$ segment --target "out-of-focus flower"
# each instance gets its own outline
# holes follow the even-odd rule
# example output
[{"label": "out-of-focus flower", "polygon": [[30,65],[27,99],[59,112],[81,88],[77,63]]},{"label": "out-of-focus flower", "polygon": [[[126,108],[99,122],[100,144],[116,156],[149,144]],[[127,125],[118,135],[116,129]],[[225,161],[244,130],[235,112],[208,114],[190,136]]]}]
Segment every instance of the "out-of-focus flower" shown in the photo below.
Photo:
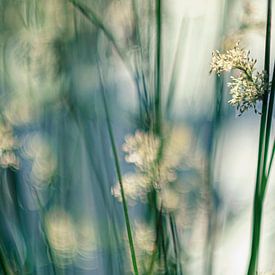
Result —
[{"label": "out-of-focus flower", "polygon": [[257,3],[257,1],[255,1],[245,0],[243,4],[243,9],[244,9],[240,27],[240,30],[244,32],[247,30],[264,30],[265,24],[265,12],[263,11],[263,7],[262,3]]},{"label": "out-of-focus flower", "polygon": [[48,241],[54,254],[55,259],[57,264],[61,266],[71,263],[73,259],[76,254],[77,248],[77,242],[76,229],[72,219],[67,213],[60,209],[56,209],[51,211],[46,215],[45,220],[46,233]]},{"label": "out-of-focus flower", "polygon": [[136,222],[135,225],[134,230],[134,234],[135,246],[137,250],[137,253],[141,255],[144,254],[150,254],[154,251],[155,247],[155,243],[156,239],[154,230],[148,225],[144,224],[145,223]]},{"label": "out-of-focus flower", "polygon": [[18,169],[19,167],[19,161],[16,155],[15,154],[15,150],[17,147],[17,143],[14,137],[13,136],[12,129],[8,126],[7,126],[3,124],[1,125],[0,126],[0,166],[5,167],[5,168],[9,166]]},{"label": "out-of-focus flower", "polygon": [[[151,225],[144,222],[135,220],[133,224],[132,230],[133,234],[133,239],[135,247],[136,256],[139,268],[139,272],[143,274],[149,273],[148,272],[148,267],[150,266],[152,259],[152,255],[156,250],[156,233],[152,224]],[[124,239],[127,240],[128,238],[126,232],[124,234]],[[129,250],[128,248],[128,257],[131,258],[130,248]],[[155,270],[160,268],[161,267],[156,265],[154,269],[155,272]],[[161,273],[155,273],[154,271],[154,274],[163,274]],[[129,272],[133,273],[133,269]]]},{"label": "out-of-focus flower", "polygon": [[55,208],[45,215],[45,232],[56,263],[60,266],[65,266],[73,262],[83,269],[93,269],[96,267],[97,253],[96,253],[98,246],[96,235],[93,224],[88,221],[88,219],[77,221],[79,222],[74,221],[70,214],[59,208]]},{"label": "out-of-focus flower", "polygon": [[[128,199],[132,202],[138,199],[145,200],[147,193],[155,187],[159,186],[162,179],[163,183],[164,178],[167,174],[161,167],[159,163],[157,163],[157,159],[160,146],[160,142],[158,138],[152,134],[138,131],[132,136],[128,135],[125,139],[125,143],[123,145],[123,150],[126,154],[125,159],[126,161],[135,165],[137,171],[133,174],[126,174],[123,179],[124,192]],[[119,183],[117,183],[112,190],[112,194],[121,201],[121,191]],[[167,181],[168,177],[164,180]],[[171,177],[169,172],[168,175]]]},{"label": "out-of-focus flower", "polygon": [[152,134],[139,131],[137,131],[134,136],[130,136],[130,135],[125,138],[125,142],[122,148],[125,153],[126,151],[126,156],[125,158],[127,162],[135,164],[136,167],[142,171],[147,171],[153,165],[156,160],[160,143],[159,139]]},{"label": "out-of-focus flower", "polygon": [[[130,201],[130,203],[133,203],[134,201],[139,199],[144,200],[146,197],[147,192],[150,190],[150,182],[149,182],[147,177],[144,175],[138,173],[134,174],[129,174],[131,173],[127,174],[123,177],[123,185],[124,191],[127,197]],[[112,193],[114,197],[115,197],[121,202],[122,200],[121,195],[121,191],[119,183],[117,183],[112,189]]]},{"label": "out-of-focus flower", "polygon": [[39,186],[50,183],[53,176],[56,170],[57,162],[55,155],[52,149],[46,139],[40,134],[35,134],[27,137],[25,146],[23,147],[25,155],[32,160],[32,164],[31,177],[35,184]]},{"label": "out-of-focus flower", "polygon": [[226,50],[230,49],[234,47],[237,41],[246,41],[251,35],[260,34],[265,35],[265,28],[266,22],[265,24],[266,19],[265,8],[261,1],[256,1],[244,0],[243,3],[243,11],[238,26],[229,31],[222,42],[222,48]]},{"label": "out-of-focus flower", "polygon": [[243,49],[239,47],[239,41],[233,49],[228,50],[224,53],[220,53],[219,51],[214,51],[212,55],[211,68],[211,72],[215,72],[219,75],[224,72],[227,72],[233,70],[238,70],[238,74],[237,77],[231,76],[232,82],[228,83],[232,97],[228,102],[230,104],[237,107],[241,114],[248,109],[253,107],[256,113],[256,102],[262,100],[264,94],[268,89],[269,85],[266,80],[266,75],[264,71],[254,73],[255,69],[256,60],[250,58],[250,52]]},{"label": "out-of-focus flower", "polygon": [[78,253],[84,255],[87,253],[89,253],[95,251],[97,248],[97,241],[95,232],[93,229],[93,224],[90,223],[86,221],[78,223],[77,231],[78,231],[77,237],[78,247]]},{"label": "out-of-focus flower", "polygon": [[[182,160],[186,155],[190,147],[191,137],[190,131],[185,128],[176,127],[169,131],[166,131],[170,134],[164,138],[161,156],[158,160],[161,143],[159,138],[150,133],[147,133],[138,131],[132,136],[127,136],[122,149],[126,152],[126,161],[135,165],[136,171],[135,173],[127,174],[123,177],[123,182],[124,192],[131,204],[132,202],[139,200],[143,202],[147,200],[147,194],[154,189],[160,192],[161,195],[163,191],[164,208],[167,206],[167,211],[170,211],[176,208],[178,200],[176,200],[172,203],[169,204],[168,199],[169,195],[166,186],[170,183],[174,182],[177,178],[177,170],[182,164]],[[112,194],[121,202],[121,192],[119,182],[112,189]]]},{"label": "out-of-focus flower", "polygon": [[181,165],[183,160],[189,152],[192,138],[192,135],[190,131],[187,127],[178,127],[176,126],[171,129],[167,129],[167,132],[171,134],[167,135],[166,142],[164,149],[163,156],[163,162],[167,165],[165,166],[173,167],[177,167]]},{"label": "out-of-focus flower", "polygon": [[7,62],[7,69],[9,73],[9,90],[2,101],[2,107],[4,110],[4,114],[9,122],[14,125],[17,125],[29,123],[39,118],[44,106],[51,102],[56,102],[60,95],[60,91],[64,84],[64,75],[60,70],[60,63],[58,51],[55,45],[58,38],[56,29],[45,24],[40,25],[34,25],[25,26],[8,39],[6,48]]},{"label": "out-of-focus flower", "polygon": [[93,269],[97,268],[97,255],[98,243],[96,233],[94,227],[92,223],[88,221],[88,217],[86,219],[77,223],[77,249],[76,264],[82,269],[90,270]]},{"label": "out-of-focus flower", "polygon": [[160,191],[158,198],[158,203],[159,207],[162,206],[163,210],[167,212],[171,212],[179,208],[180,202],[180,198],[179,193],[172,189],[168,187],[167,187]]},{"label": "out-of-focus flower", "polygon": [[26,124],[33,120],[35,115],[34,114],[34,106],[29,102],[32,101],[29,97],[25,96],[20,96],[16,94],[5,104],[4,115],[9,123],[10,123],[15,126]]}]

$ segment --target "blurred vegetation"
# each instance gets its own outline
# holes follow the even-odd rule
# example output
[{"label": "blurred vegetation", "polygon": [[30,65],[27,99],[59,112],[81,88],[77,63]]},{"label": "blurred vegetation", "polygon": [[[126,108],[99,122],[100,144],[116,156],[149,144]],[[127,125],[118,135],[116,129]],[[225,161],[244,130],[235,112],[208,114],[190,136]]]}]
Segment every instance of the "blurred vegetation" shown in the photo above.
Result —
[{"label": "blurred vegetation", "polygon": [[[164,1],[128,0],[104,0],[98,1],[76,0],[0,0],[0,199],[0,274],[244,274],[247,268],[250,250],[251,209],[257,168],[256,164],[259,123],[262,115],[249,110],[242,114],[227,104],[230,99],[227,86],[229,74],[219,76],[209,75],[212,50],[227,51],[239,41],[241,46],[250,50],[262,68],[266,31],[266,1],[226,0],[195,1],[183,0]],[[264,162],[263,175],[267,166],[269,182],[275,181],[271,166],[274,153],[274,132],[272,128],[273,104],[269,96],[266,114],[267,131],[263,134],[265,157],[260,156],[258,162]],[[274,271],[274,224],[263,233],[263,259],[257,271]],[[263,207],[267,180],[258,174],[257,181],[263,184],[263,195],[256,203]],[[275,208],[272,197],[275,191],[270,187],[267,215],[272,216]],[[256,250],[255,273],[259,255],[259,239]],[[261,221],[255,223],[255,208],[254,204],[254,226],[261,226]],[[268,58],[272,62],[274,56],[272,48]],[[255,108],[264,108],[262,103],[257,101]],[[265,60],[265,71],[271,66]]]}]

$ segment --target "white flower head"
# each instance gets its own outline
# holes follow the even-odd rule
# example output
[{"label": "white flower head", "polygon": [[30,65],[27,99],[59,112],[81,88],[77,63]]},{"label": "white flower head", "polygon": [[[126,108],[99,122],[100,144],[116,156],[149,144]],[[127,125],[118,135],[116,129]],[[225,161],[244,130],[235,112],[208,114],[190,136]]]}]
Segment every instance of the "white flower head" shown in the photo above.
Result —
[{"label": "white flower head", "polygon": [[243,49],[239,47],[239,41],[233,49],[229,50],[224,53],[220,53],[219,51],[215,51],[212,53],[211,70],[210,72],[214,72],[219,75],[224,72],[228,72],[232,70],[238,70],[237,76],[232,76],[231,79],[232,81],[227,84],[230,89],[230,93],[232,97],[228,102],[231,105],[237,107],[241,114],[245,111],[250,108],[254,108],[255,112],[257,112],[256,107],[256,103],[262,99],[265,92],[268,91],[269,85],[266,79],[266,74],[264,71],[260,72],[255,72],[255,68],[256,60],[250,57],[250,52]]},{"label": "white flower head", "polygon": [[210,67],[211,67],[211,72],[216,72],[214,73],[220,74],[224,72],[227,72],[233,69],[236,69],[243,70],[250,74],[254,71],[256,62],[256,60],[251,58],[250,56],[250,52],[243,49],[239,47],[239,42],[237,42],[233,49],[228,50],[224,53],[220,53],[219,51],[214,51],[212,54],[212,59]]}]

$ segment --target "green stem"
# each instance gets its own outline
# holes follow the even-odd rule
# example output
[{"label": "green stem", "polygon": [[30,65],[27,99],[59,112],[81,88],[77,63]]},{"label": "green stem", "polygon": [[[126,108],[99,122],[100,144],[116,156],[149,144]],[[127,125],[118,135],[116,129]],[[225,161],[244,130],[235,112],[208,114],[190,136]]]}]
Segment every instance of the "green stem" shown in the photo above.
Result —
[{"label": "green stem", "polygon": [[[274,99],[275,81],[275,62],[274,65],[273,74],[271,88],[269,99],[268,108],[267,120],[266,127],[265,139],[266,141],[265,143],[264,154],[266,157],[264,160],[263,169],[265,174],[266,170],[267,160],[269,145],[270,138],[272,125],[272,119],[274,103]],[[265,180],[261,190],[262,194],[263,197],[266,189],[267,180],[268,176],[266,176],[266,180]],[[273,150],[272,154],[274,155],[274,147]],[[272,162],[272,157],[274,156],[271,156],[271,160]],[[267,172],[268,174],[270,173],[268,172]]]},{"label": "green stem", "polygon": [[179,242],[177,229],[175,219],[173,214],[169,214],[169,219],[172,236],[174,251],[176,262],[176,272],[179,272],[179,274],[182,274],[181,259],[181,255],[180,244]]},{"label": "green stem", "polygon": [[[266,91],[264,97],[263,96],[262,111],[260,128],[259,147],[258,156],[257,173],[256,184],[254,196],[253,215],[253,224],[252,239],[250,260],[247,275],[254,275],[257,273],[259,253],[260,241],[260,237],[262,216],[262,212],[264,200],[264,192],[262,192],[263,188],[265,189],[266,184],[265,183],[266,176],[265,175],[265,170],[267,155],[267,147],[268,149],[267,136],[268,130],[267,128],[270,109],[268,106],[268,91]],[[269,79],[270,53],[271,31],[271,20],[272,0],[267,0],[267,19],[266,32],[265,55],[265,70]]]},{"label": "green stem", "polygon": [[251,250],[251,255],[249,267],[247,275],[256,275],[257,273],[258,262],[259,254],[260,236],[261,230],[262,210],[262,205],[263,207],[262,201],[258,200],[254,211],[253,228],[253,238]]},{"label": "green stem", "polygon": [[183,41],[186,34],[187,26],[186,28],[187,22],[185,19],[182,19],[179,35],[177,43],[177,46],[173,62],[172,72],[171,75],[171,79],[169,84],[167,100],[166,105],[166,109],[167,117],[170,118],[171,112],[171,108],[174,100],[176,87],[178,74],[179,70],[180,60],[181,54],[184,48],[184,45],[182,45],[182,41]]},{"label": "green stem", "polygon": [[162,121],[161,114],[161,64],[161,60],[162,40],[162,0],[156,0],[156,30],[157,34],[156,43],[156,89],[155,102],[156,122],[156,134],[161,135],[162,130],[161,127],[161,119]]},{"label": "green stem", "polygon": [[270,160],[268,169],[266,179],[267,177],[267,181],[268,180],[271,170],[272,164],[274,159],[275,149],[275,141],[274,139],[273,144],[271,156],[271,159]]},{"label": "green stem", "polygon": [[162,211],[163,207],[162,202],[160,208],[160,209],[158,214],[156,226],[156,233],[155,248],[151,257],[150,263],[147,274],[148,275],[154,274],[153,273],[155,261],[156,256],[158,252],[159,242],[160,236],[159,232],[162,224]]},{"label": "green stem", "polygon": [[256,184],[254,196],[253,211],[253,229],[252,238],[251,253],[248,271],[247,275],[255,275],[257,270],[257,266],[259,250],[260,235],[261,213],[258,208],[262,208],[262,197],[260,196],[261,184],[263,176],[263,158],[264,158],[263,154],[264,150],[263,150],[265,142],[264,137],[265,137],[266,117],[267,106],[263,104],[262,111],[260,130],[259,147],[258,160],[257,171]]},{"label": "green stem", "polygon": [[116,171],[120,187],[123,208],[128,238],[129,243],[132,262],[133,267],[135,275],[139,274],[137,265],[136,256],[134,245],[131,228],[126,199],[123,185],[121,169],[120,168],[119,160],[115,142],[114,136],[110,119],[109,111],[108,109],[104,86],[102,80],[102,75],[100,70],[99,68],[100,80],[101,88],[101,92],[104,108],[106,119],[109,136],[115,164]]}]

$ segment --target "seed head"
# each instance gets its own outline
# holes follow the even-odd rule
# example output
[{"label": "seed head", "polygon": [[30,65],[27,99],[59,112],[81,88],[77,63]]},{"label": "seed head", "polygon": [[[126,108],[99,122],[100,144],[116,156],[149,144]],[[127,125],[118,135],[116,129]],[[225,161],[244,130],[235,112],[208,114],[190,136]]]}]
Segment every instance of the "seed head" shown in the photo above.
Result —
[{"label": "seed head", "polygon": [[231,76],[231,82],[228,83],[228,87],[230,88],[230,94],[232,97],[228,102],[231,106],[236,106],[241,115],[245,111],[253,107],[256,113],[257,112],[256,105],[257,101],[262,100],[264,93],[268,91],[269,85],[266,79],[266,74],[264,71],[260,72],[256,71],[255,70],[256,59],[252,59],[250,56],[250,52],[243,49],[239,47],[239,41],[233,49],[228,50],[224,53],[220,53],[219,51],[215,51],[212,53],[211,70],[210,72],[214,72],[220,75],[221,73],[228,72],[233,70],[237,70],[237,76]]}]

